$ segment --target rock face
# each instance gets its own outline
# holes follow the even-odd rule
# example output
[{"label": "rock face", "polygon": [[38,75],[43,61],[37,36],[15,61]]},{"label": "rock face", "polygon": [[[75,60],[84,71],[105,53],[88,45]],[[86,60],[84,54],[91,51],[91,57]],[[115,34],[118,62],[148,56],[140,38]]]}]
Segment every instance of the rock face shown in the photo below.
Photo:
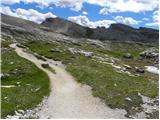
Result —
[{"label": "rock face", "polygon": [[66,35],[76,37],[85,37],[86,31],[88,29],[79,25],[66,20],[62,19],[58,17],[56,18],[47,18],[44,22],[43,21],[41,25],[43,25],[43,26],[51,28],[54,32],[58,32],[63,34]]},{"label": "rock face", "polygon": [[42,24],[43,26],[51,28],[54,31],[62,33],[69,36],[76,37],[84,37],[94,39],[104,40],[125,41],[142,42],[156,42],[158,43],[159,36],[158,34],[158,30],[156,30],[148,28],[142,28],[136,29],[126,25],[122,24],[111,24],[111,25],[108,29],[103,27],[97,27],[96,29],[92,29],[87,27],[84,27],[66,20],[59,18],[47,18]]}]

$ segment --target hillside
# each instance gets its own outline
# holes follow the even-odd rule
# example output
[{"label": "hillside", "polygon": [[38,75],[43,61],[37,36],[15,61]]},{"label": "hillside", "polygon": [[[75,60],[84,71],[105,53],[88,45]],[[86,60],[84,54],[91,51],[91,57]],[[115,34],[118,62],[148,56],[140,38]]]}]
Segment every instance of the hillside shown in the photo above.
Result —
[{"label": "hillside", "polygon": [[159,83],[159,56],[158,35],[158,31],[153,29],[143,28],[136,29],[126,25],[120,24],[113,24],[108,28],[99,28],[93,29],[76,24],[60,18],[48,18],[41,24],[37,24],[33,22],[14,17],[9,16],[2,14],[1,28],[2,44],[1,50],[2,56],[1,89],[2,95],[2,118],[14,118],[18,119],[27,118],[49,118],[47,119],[56,118],[155,118],[159,118]]}]

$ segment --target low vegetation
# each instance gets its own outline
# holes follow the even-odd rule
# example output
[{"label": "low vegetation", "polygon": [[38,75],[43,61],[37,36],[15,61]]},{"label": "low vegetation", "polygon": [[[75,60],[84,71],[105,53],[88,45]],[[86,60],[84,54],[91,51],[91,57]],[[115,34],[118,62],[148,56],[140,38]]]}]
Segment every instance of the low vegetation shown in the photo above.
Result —
[{"label": "low vegetation", "polygon": [[[100,55],[102,56],[107,55],[121,59],[122,59],[121,63],[123,62],[123,58],[122,57],[126,50],[133,54],[135,56],[137,56],[139,52],[143,51],[146,47],[138,47],[137,44],[130,47],[127,44],[125,49],[125,47],[119,47],[119,50],[111,49],[110,50],[106,49],[98,48],[94,46],[92,47],[88,45],[83,46],[79,45],[79,46],[67,44],[52,43],[42,42],[29,42],[25,44],[30,50],[48,58],[61,61],[67,66],[66,70],[70,72],[75,78],[77,81],[91,86],[93,91],[93,95],[102,98],[106,103],[106,104],[112,108],[122,108],[127,110],[128,114],[129,115],[142,110],[140,106],[141,103],[142,105],[142,100],[138,93],[140,93],[146,96],[153,97],[157,96],[158,94],[158,86],[157,86],[158,76],[146,73],[142,74],[139,76],[130,76],[124,73],[118,73],[118,72],[114,70],[112,66],[94,61],[92,58],[86,57],[80,54],[74,54],[70,53],[67,49],[70,47],[74,47],[94,52],[94,55]],[[57,48],[61,51],[51,52],[51,49],[57,49]],[[131,64],[132,65],[134,63],[130,62],[124,61],[125,64],[126,62]],[[135,51],[135,46],[137,46],[137,48]],[[141,66],[141,64],[138,65]]]},{"label": "low vegetation", "polygon": [[[38,104],[42,102],[44,96],[48,96],[50,91],[49,83],[49,79],[46,73],[45,73],[39,69],[32,63],[25,59],[18,56],[12,48],[11,48],[7,46],[11,43],[3,40],[2,45],[2,57],[1,55],[2,61],[2,73],[1,78],[2,76],[1,83],[2,86],[1,91],[1,108],[2,106],[1,113],[1,117],[4,118],[8,115],[12,115],[15,114],[15,111],[20,110],[25,110],[35,108]],[[14,86],[12,87],[6,87],[4,86]]]}]

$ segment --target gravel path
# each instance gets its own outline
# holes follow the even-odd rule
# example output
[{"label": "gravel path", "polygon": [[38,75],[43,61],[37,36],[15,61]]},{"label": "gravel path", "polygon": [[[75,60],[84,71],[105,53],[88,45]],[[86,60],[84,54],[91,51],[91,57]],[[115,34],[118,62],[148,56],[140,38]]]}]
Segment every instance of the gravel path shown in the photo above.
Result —
[{"label": "gravel path", "polygon": [[[89,86],[80,84],[81,83],[77,83],[74,79],[69,73],[65,71],[65,69],[62,64],[56,62],[51,60],[47,60],[46,62],[39,60],[31,54],[24,52],[22,48],[18,48],[15,43],[10,45],[10,46],[15,49],[18,55],[34,63],[37,67],[41,69],[48,74],[51,84],[51,91],[50,95],[46,101],[41,107],[37,114],[38,114],[39,118],[43,119],[44,118],[125,118],[124,115],[126,114],[125,110],[116,109],[112,109],[106,106],[105,103],[98,98],[97,97],[93,97],[91,89]],[[41,67],[42,66],[40,65],[44,63],[48,63],[56,72],[57,73],[53,73]],[[59,65],[55,65],[55,63],[57,64]]]}]

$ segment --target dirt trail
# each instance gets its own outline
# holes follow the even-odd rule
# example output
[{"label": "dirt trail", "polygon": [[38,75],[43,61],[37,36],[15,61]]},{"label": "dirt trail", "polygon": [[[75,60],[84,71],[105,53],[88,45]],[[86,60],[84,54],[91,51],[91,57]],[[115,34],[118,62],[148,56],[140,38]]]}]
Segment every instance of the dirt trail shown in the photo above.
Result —
[{"label": "dirt trail", "polygon": [[[11,47],[14,48],[18,55],[34,63],[37,67],[41,69],[48,74],[51,84],[51,92],[48,98],[44,104],[43,106],[42,104],[40,111],[39,110],[37,114],[38,114],[39,118],[88,118],[125,118],[123,115],[127,113],[123,110],[116,109],[112,109],[106,106],[99,98],[95,97],[93,97],[91,89],[89,86],[80,84],[81,83],[77,83],[74,79],[69,73],[65,71],[65,68],[61,65],[55,65],[56,62],[51,60],[47,60],[46,62],[39,60],[34,56],[31,54],[24,52],[22,48],[17,47],[16,44],[12,44]],[[42,62],[43,63],[48,63],[56,72],[56,74],[53,73],[41,67]]]}]

